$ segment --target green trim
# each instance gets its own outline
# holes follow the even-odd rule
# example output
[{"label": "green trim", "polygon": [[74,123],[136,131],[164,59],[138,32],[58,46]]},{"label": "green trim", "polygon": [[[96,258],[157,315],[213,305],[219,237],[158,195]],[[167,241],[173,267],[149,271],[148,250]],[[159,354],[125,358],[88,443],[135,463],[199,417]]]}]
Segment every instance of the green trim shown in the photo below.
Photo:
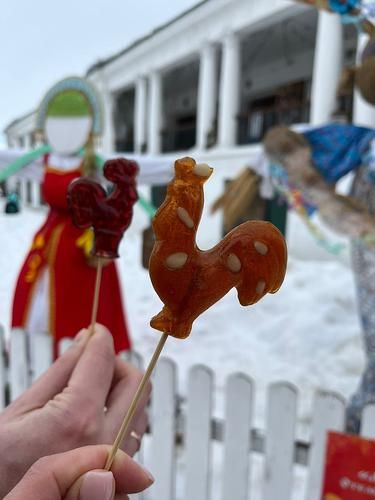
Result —
[{"label": "green trim", "polygon": [[2,182],[12,175],[16,174],[20,170],[27,165],[45,154],[49,153],[51,151],[51,147],[48,145],[44,145],[34,150],[33,150],[18,158],[8,165],[5,169],[0,171],[0,182]]},{"label": "green trim", "polygon": [[138,197],[139,197],[138,201],[140,205],[149,216],[151,218],[153,218],[155,215],[157,210],[149,201],[144,198],[138,193]]},{"label": "green trim", "polygon": [[86,97],[80,92],[76,90],[67,90],[61,92],[52,98],[48,105],[46,117],[71,117],[92,116],[92,110]]},{"label": "green trim", "polygon": [[[38,158],[50,152],[52,148],[48,145],[44,145],[31,151],[20,157],[15,160],[7,166],[6,166],[4,170],[0,171],[0,182],[2,182],[12,175],[16,174],[19,171],[24,167]],[[149,217],[153,218],[157,210],[150,202],[140,195],[139,196],[139,200],[138,201],[143,210],[149,215]],[[95,156],[97,168],[102,169],[105,163],[104,158],[97,154]],[[80,150],[80,156],[84,156],[84,150]]]},{"label": "green trim", "polygon": [[280,231],[284,236],[286,235],[287,215],[288,211],[288,207],[283,198],[277,195],[271,199],[266,201],[265,220],[266,220],[274,224]]}]

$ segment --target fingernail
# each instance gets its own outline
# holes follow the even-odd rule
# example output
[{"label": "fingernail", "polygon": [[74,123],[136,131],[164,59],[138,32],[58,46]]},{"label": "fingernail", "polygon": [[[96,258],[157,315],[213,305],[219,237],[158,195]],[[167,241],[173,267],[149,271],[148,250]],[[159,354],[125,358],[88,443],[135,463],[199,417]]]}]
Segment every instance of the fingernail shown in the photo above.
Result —
[{"label": "fingernail", "polygon": [[149,479],[150,485],[154,483],[155,482],[155,478],[154,477],[148,469],[147,469],[142,465],[138,463],[139,467],[143,470],[148,479]]},{"label": "fingernail", "polygon": [[96,323],[94,329],[94,334],[96,338],[100,337],[101,339],[105,338],[108,343],[109,341],[112,345],[114,345],[114,341],[113,336],[109,330],[103,325],[98,323]]},{"label": "fingernail", "polygon": [[86,336],[88,331],[87,329],[83,329],[75,336],[74,341],[76,343],[80,343]]},{"label": "fingernail", "polygon": [[89,471],[84,477],[80,490],[80,500],[113,500],[115,492],[115,487],[114,478],[112,472],[106,471]]}]

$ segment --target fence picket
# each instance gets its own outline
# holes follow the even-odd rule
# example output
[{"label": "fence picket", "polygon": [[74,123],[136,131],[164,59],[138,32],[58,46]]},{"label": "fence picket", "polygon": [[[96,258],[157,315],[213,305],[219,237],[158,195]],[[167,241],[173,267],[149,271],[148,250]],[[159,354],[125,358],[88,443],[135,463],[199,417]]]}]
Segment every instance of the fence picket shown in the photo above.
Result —
[{"label": "fence picket", "polygon": [[226,500],[230,498],[238,500],[247,500],[249,493],[250,447],[251,432],[253,413],[253,405],[254,393],[253,382],[250,378],[243,374],[235,374],[227,378],[226,393],[225,422],[224,441],[224,456],[223,477],[222,500]]},{"label": "fence picket", "polygon": [[361,435],[366,438],[375,439],[375,405],[371,404],[366,406],[363,411],[362,416],[361,431]]},{"label": "fence picket", "polygon": [[26,390],[29,384],[29,365],[27,351],[27,341],[25,333],[22,329],[16,328],[11,331],[10,340],[11,349],[10,350],[10,400],[12,401],[15,399]]},{"label": "fence picket", "polygon": [[5,337],[5,335],[3,327],[0,324],[0,411],[5,408],[6,400],[6,392],[7,384],[5,367],[6,365]]},{"label": "fence picket", "polygon": [[151,405],[152,438],[151,460],[152,464],[150,469],[157,479],[150,490],[152,499],[175,500],[175,443],[176,421],[176,366],[174,362],[165,358],[161,358],[156,368],[153,380],[153,389]]},{"label": "fence picket", "polygon": [[185,445],[186,467],[185,500],[208,500],[210,497],[210,454],[211,432],[212,401],[213,387],[213,374],[210,369],[204,366],[197,365],[191,368],[189,375],[187,402]]},{"label": "fence picket", "polygon": [[[144,369],[142,356],[138,353],[132,350],[130,351],[122,351],[118,354],[123,360],[132,364],[139,369],[142,370]],[[143,464],[145,463],[145,447],[146,435],[143,440],[143,444],[137,453],[133,457],[138,463]],[[132,500],[134,499],[139,500],[143,500],[147,497],[145,492],[140,492],[140,493],[132,495],[129,498]]]},{"label": "fence picket", "polygon": [[263,488],[263,500],[272,500],[276,498],[279,500],[290,500],[291,496],[293,479],[294,446],[296,422],[297,400],[297,389],[292,385],[288,383],[276,383],[269,386],[266,427],[265,462]]},{"label": "fence picket", "polygon": [[44,334],[38,334],[29,336],[29,341],[31,357],[31,381],[33,382],[43,373],[49,368],[53,361],[53,341],[52,336]]},{"label": "fence picket", "polygon": [[314,400],[311,443],[309,466],[309,474],[306,495],[306,500],[320,500],[321,485],[324,465],[326,439],[327,430],[342,431],[344,427],[345,403],[343,399],[338,395],[324,391],[318,391]]}]

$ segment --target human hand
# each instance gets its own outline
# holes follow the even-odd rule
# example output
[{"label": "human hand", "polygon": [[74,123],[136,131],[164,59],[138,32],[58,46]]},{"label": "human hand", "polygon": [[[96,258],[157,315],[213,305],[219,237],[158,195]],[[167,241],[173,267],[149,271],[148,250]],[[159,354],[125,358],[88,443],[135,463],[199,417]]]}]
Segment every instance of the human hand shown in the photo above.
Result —
[{"label": "human hand", "polygon": [[110,472],[101,470],[110,450],[108,446],[102,445],[100,446],[90,446],[63,453],[42,458],[35,463],[10,493],[3,500],[22,500],[26,498],[41,500],[124,500],[128,499],[127,493],[135,493],[145,490],[154,482],[152,475],[121,451],[117,453]]},{"label": "human hand", "polygon": [[[36,460],[41,457],[66,451],[90,444],[111,444],[114,439],[141,380],[141,372],[115,355],[112,336],[104,327],[96,325],[94,334],[89,340],[87,329],[80,332],[72,346],[31,387],[0,414],[0,498],[4,497]],[[146,431],[148,421],[145,409],[150,395],[149,386],[134,416],[130,430],[141,436]],[[139,442],[128,433],[121,448],[131,455],[139,449]]]}]

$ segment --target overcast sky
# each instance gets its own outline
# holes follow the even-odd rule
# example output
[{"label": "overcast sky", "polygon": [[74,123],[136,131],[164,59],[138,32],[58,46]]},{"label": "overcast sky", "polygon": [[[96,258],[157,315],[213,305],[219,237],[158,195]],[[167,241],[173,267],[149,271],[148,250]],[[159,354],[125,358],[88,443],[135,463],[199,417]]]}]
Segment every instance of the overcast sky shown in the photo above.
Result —
[{"label": "overcast sky", "polygon": [[195,4],[197,0],[23,0],[0,0],[0,144],[2,130],[13,119],[34,109],[50,86],[63,77],[73,75],[83,75],[88,67],[97,60],[106,57],[123,48],[131,42]]}]

